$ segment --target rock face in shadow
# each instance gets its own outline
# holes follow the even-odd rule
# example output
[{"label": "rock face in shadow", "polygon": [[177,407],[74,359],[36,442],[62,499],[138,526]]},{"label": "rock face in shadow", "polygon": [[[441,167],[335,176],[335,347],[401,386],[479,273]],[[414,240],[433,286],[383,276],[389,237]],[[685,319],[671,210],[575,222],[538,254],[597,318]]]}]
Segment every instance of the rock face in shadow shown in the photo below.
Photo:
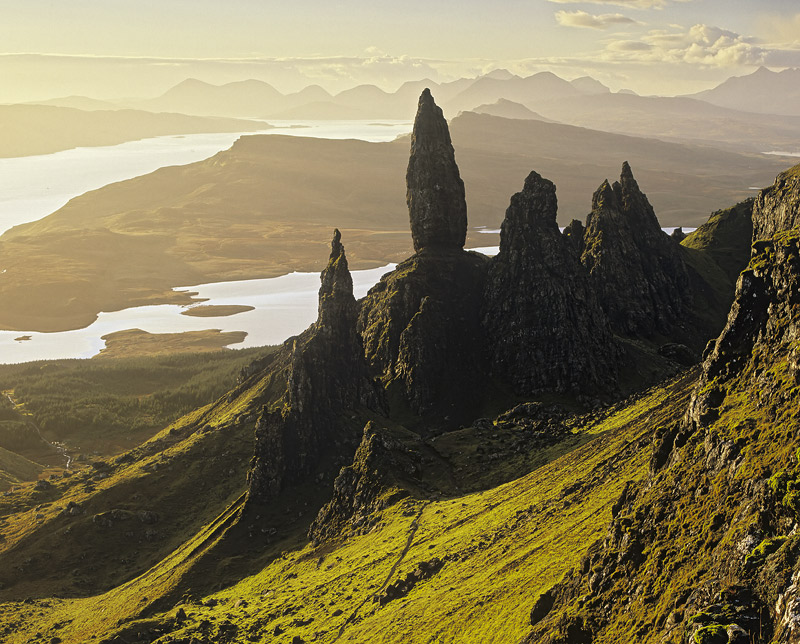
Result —
[{"label": "rock face in shadow", "polygon": [[373,422],[369,422],[364,428],[362,438],[351,465],[342,468],[334,483],[332,498],[320,511],[309,529],[309,537],[314,545],[345,535],[367,532],[378,520],[376,513],[408,495],[401,482],[418,472],[419,466],[418,459],[401,444]]},{"label": "rock face in shadow", "polygon": [[620,180],[612,185],[606,180],[593,195],[592,211],[587,218],[581,261],[589,273],[591,283],[610,321],[612,329],[621,335],[651,337],[657,334],[668,336],[687,308],[688,274],[676,242],[662,232],[652,207],[634,179],[630,166],[624,162]]},{"label": "rock face in shadow", "polygon": [[409,209],[412,236],[415,252],[430,247],[458,250],[463,248],[466,239],[467,215],[464,184],[459,173],[447,123],[440,108],[436,105],[429,90],[425,89],[420,97],[411,140],[411,150],[407,173],[407,202]]},{"label": "rock face in shadow", "polygon": [[381,279],[360,304],[358,327],[370,373],[388,389],[390,399],[419,416],[436,417],[446,424],[455,422],[456,415],[467,420],[484,371],[480,319],[482,292],[488,258],[463,251],[467,225],[464,189],[455,160],[446,120],[427,89],[421,95],[413,132],[407,178],[407,196],[415,254]]},{"label": "rock face in shadow", "polygon": [[517,394],[530,394],[546,391],[586,394],[614,390],[619,350],[610,330],[606,317],[589,285],[588,275],[577,259],[574,247],[558,229],[556,186],[533,171],[527,178],[522,191],[512,197],[501,228],[500,251],[492,260],[486,284],[483,321],[489,348],[492,375],[511,384]]},{"label": "rock face in shadow", "polygon": [[431,415],[466,421],[478,391],[484,370],[482,348],[484,340],[480,322],[483,289],[488,258],[478,254],[461,251],[437,252],[423,250],[400,264],[395,271],[383,277],[361,302],[358,324],[370,373],[403,401],[415,415]]},{"label": "rock face in shadow", "polygon": [[285,364],[286,389],[280,405],[263,411],[256,425],[256,443],[249,476],[249,491],[252,498],[265,500],[281,491],[286,485],[300,482],[313,471],[323,454],[330,455],[338,450],[351,454],[358,439],[340,420],[343,411],[354,409],[360,405],[375,409],[380,409],[379,399],[366,373],[360,341],[355,329],[357,311],[351,278],[340,233],[335,230],[329,262],[321,275],[318,320],[300,336],[288,340],[282,351]]}]

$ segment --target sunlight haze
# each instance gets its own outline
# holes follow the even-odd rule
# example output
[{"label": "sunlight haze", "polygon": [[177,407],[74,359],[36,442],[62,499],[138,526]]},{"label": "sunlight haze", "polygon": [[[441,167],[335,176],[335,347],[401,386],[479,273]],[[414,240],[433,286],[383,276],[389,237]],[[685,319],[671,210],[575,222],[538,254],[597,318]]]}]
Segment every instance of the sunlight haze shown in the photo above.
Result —
[{"label": "sunlight haze", "polygon": [[286,93],[315,83],[334,93],[365,82],[393,92],[403,81],[427,78],[439,82],[480,75],[497,68],[523,76],[547,70],[567,79],[590,75],[615,90],[630,89],[642,94],[674,95],[705,90],[730,76],[748,74],[762,64],[774,69],[800,66],[800,10],[793,0],[742,1],[708,0],[528,0],[506,0],[500,3],[466,2],[294,2],[290,4],[271,2],[102,2],[98,0],[64,3],[33,1],[0,2],[4,19],[0,25],[0,102],[34,101],[73,94],[108,99],[157,96],[189,76],[216,84],[253,78],[263,80]]}]

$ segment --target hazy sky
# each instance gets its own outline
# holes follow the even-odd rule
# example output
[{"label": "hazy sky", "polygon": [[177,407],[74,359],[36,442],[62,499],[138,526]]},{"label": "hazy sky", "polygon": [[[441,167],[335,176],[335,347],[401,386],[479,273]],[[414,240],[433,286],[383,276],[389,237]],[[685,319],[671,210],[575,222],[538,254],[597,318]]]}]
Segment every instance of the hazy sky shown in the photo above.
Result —
[{"label": "hazy sky", "polygon": [[762,63],[772,68],[800,67],[800,3],[796,0],[505,0],[380,0],[337,2],[318,0],[273,1],[269,0],[0,0],[0,101],[31,100],[79,93],[101,98],[157,95],[189,76],[216,83],[258,77],[287,92],[315,82],[334,92],[362,83],[373,83],[392,91],[404,81],[428,77],[438,82],[504,68],[523,76],[547,69],[567,79],[589,74],[615,89],[630,88],[642,93],[679,94],[709,87],[732,75],[749,73]]}]

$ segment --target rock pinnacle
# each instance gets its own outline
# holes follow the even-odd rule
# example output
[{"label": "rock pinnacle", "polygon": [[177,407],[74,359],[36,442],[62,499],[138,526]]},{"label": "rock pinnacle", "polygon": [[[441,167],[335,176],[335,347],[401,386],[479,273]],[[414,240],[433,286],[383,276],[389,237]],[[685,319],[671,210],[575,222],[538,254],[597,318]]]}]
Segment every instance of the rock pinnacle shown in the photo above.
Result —
[{"label": "rock pinnacle", "polygon": [[467,214],[464,185],[459,173],[447,123],[441,109],[435,103],[429,89],[425,89],[420,96],[411,142],[411,150],[407,174],[407,202],[409,209],[412,237],[415,251],[430,247],[445,249],[462,249],[466,240]]}]

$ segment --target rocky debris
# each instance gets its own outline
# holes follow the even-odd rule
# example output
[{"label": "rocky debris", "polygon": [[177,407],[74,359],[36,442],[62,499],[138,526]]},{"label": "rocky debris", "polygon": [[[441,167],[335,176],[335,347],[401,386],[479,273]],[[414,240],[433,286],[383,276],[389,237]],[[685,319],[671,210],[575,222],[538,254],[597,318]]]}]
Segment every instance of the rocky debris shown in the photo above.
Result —
[{"label": "rocky debris", "polygon": [[444,565],[444,561],[436,557],[428,561],[419,562],[414,569],[402,578],[393,583],[388,585],[380,594],[376,595],[375,600],[380,606],[384,606],[393,600],[404,597],[409,594],[418,583],[432,577],[441,570]]},{"label": "rocky debris", "polygon": [[791,229],[800,225],[800,164],[780,174],[772,186],[761,191],[756,198],[753,210],[753,241],[766,240],[772,238],[777,232]]},{"label": "rocky debris", "polygon": [[612,185],[606,180],[593,195],[592,211],[587,218],[581,261],[589,272],[591,285],[608,316],[613,330],[621,335],[651,337],[658,334],[668,336],[686,311],[689,281],[686,267],[680,254],[679,245],[662,231],[652,207],[640,189],[627,162],[624,162],[620,180]]},{"label": "rocky debris", "polygon": [[459,250],[464,247],[467,227],[467,211],[464,185],[459,173],[447,123],[440,108],[436,105],[429,89],[425,89],[420,97],[411,140],[411,150],[407,173],[407,202],[409,209],[412,237],[415,251],[430,247]]},{"label": "rocky debris", "polygon": [[341,412],[364,405],[377,410],[380,406],[377,394],[367,375],[360,339],[355,329],[357,311],[347,262],[339,231],[335,230],[328,264],[321,275],[318,320],[300,336],[287,340],[276,360],[283,360],[286,385],[282,406],[263,409],[255,427],[256,441],[249,477],[249,498],[265,500],[280,492],[287,484],[300,482],[312,473],[323,454],[331,455],[331,445],[342,444],[344,452],[355,448],[358,438],[341,425]]},{"label": "rocky debris", "polygon": [[364,428],[362,439],[351,464],[341,470],[334,483],[332,498],[320,511],[309,529],[309,537],[314,545],[337,538],[346,534],[356,534],[368,531],[378,519],[377,513],[408,495],[402,484],[419,474],[419,456],[408,449],[399,441],[391,437],[387,431],[370,421]]},{"label": "rocky debris", "polygon": [[84,513],[84,511],[80,504],[73,501],[69,501],[65,508],[60,512],[65,516],[76,516],[80,515]]},{"label": "rocky debris", "polygon": [[53,485],[48,481],[44,479],[41,479],[36,481],[34,485],[34,491],[48,491],[52,489]]},{"label": "rocky debris", "polygon": [[523,190],[513,196],[501,227],[500,250],[491,262],[486,283],[483,320],[491,357],[491,374],[511,384],[516,393],[526,395],[547,391],[585,394],[613,390],[616,380],[619,351],[604,314],[591,288],[586,274],[557,225],[557,202],[555,185],[532,171],[525,181]]}]

